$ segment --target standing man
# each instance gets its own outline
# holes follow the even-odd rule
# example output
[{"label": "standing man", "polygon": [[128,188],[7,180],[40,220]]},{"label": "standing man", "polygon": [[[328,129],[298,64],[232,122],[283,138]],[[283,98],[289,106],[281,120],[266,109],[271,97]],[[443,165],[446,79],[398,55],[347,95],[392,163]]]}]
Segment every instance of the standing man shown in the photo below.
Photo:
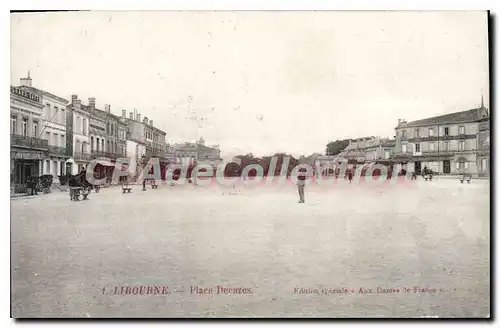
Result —
[{"label": "standing man", "polygon": [[306,177],[305,175],[307,171],[305,168],[302,168],[297,171],[303,174],[298,174],[297,178],[297,182],[299,197],[299,203],[305,203],[305,183]]},{"label": "standing man", "polygon": [[352,183],[353,173],[353,168],[349,168],[347,173],[348,177],[349,183]]}]

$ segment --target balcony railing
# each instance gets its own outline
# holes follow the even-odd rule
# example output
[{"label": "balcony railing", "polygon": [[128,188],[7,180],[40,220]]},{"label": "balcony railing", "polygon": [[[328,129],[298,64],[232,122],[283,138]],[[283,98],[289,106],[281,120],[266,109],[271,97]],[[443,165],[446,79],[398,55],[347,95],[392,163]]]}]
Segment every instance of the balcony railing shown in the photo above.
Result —
[{"label": "balcony railing", "polygon": [[92,159],[92,154],[88,153],[75,152],[74,155],[74,159],[76,160],[91,161]]},{"label": "balcony railing", "polygon": [[20,147],[33,148],[47,150],[48,148],[48,141],[46,140],[34,137],[26,137],[22,135],[12,134],[11,135],[11,146],[16,146]]},{"label": "balcony railing", "polygon": [[48,149],[49,154],[53,155],[62,156],[66,156],[66,148],[63,147],[51,146],[49,144]]},{"label": "balcony railing", "polygon": [[91,153],[93,158],[97,158],[101,157],[113,159],[122,158],[126,156],[120,153],[106,152],[93,150]]}]

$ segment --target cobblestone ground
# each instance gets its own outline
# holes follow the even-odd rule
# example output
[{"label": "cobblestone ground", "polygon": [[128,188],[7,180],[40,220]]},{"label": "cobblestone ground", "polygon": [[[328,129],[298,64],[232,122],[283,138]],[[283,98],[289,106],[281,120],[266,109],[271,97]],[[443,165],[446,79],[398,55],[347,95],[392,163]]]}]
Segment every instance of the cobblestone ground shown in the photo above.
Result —
[{"label": "cobblestone ground", "polygon": [[[297,190],[293,185],[238,188],[182,186],[143,190],[136,188],[129,194],[122,194],[120,188],[109,188],[91,196],[89,201],[70,202],[68,194],[59,191],[33,198],[13,200],[11,204],[12,280],[12,313],[14,317],[417,317],[428,316],[451,317],[488,316],[490,312],[489,288],[490,268],[489,182],[476,180],[470,185],[453,180],[438,180],[428,183],[420,180],[408,186],[380,186],[345,183],[306,187],[306,204],[298,204]],[[168,295],[112,295],[115,286],[168,285]],[[247,288],[246,292],[235,290],[229,294],[217,294],[217,286]],[[212,288],[212,294],[191,295],[191,287]],[[399,293],[381,293],[378,287],[400,289]],[[347,292],[339,293],[334,288],[346,288]]]}]

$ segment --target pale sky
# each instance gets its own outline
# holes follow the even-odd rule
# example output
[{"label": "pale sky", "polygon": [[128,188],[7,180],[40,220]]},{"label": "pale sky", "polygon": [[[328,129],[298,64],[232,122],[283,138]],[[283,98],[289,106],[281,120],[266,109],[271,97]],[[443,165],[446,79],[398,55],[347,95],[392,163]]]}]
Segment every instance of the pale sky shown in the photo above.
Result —
[{"label": "pale sky", "polygon": [[412,120],[478,107],[482,91],[488,106],[489,94],[487,12],[182,12],[112,12],[44,13],[11,14],[11,84],[15,85],[30,71],[34,86],[68,99],[75,93],[86,105],[88,97],[95,97],[98,109],[110,103],[112,112],[121,116],[121,108],[131,111],[135,108],[144,116],[154,120],[154,125],[165,131],[169,142],[204,138],[208,144],[219,144],[224,156],[251,152],[259,156],[282,152],[308,155],[314,152],[324,153],[327,142],[342,138],[372,136],[393,137],[398,118]]}]

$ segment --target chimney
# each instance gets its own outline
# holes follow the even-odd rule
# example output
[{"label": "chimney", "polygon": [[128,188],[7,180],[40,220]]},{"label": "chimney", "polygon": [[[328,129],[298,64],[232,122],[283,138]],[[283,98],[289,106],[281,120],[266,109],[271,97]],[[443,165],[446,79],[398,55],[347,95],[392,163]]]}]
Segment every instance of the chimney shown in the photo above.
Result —
[{"label": "chimney", "polygon": [[109,113],[110,113],[110,105],[109,104],[105,104],[105,111]]},{"label": "chimney", "polygon": [[71,98],[71,104],[74,104],[75,102],[78,98],[78,96],[76,95],[72,95]]},{"label": "chimney", "polygon": [[126,118],[126,110],[124,109],[122,109],[122,118]]},{"label": "chimney", "polygon": [[144,117],[143,120],[143,124],[146,124],[147,125],[149,121],[147,117]]},{"label": "chimney", "polygon": [[75,99],[73,105],[74,105],[74,109],[76,109],[80,110],[81,108],[81,100],[79,99]]},{"label": "chimney", "polygon": [[136,116],[136,121],[140,122],[141,120],[141,114],[137,113]]},{"label": "chimney", "polygon": [[97,100],[93,97],[89,97],[91,98],[88,98],[88,103],[89,109],[95,109],[95,100]]},{"label": "chimney", "polygon": [[20,85],[23,86],[27,86],[31,87],[32,85],[32,79],[30,77],[30,73],[28,70],[28,76],[25,78],[21,78],[20,81]]},{"label": "chimney", "polygon": [[134,120],[133,114],[135,114],[133,112],[129,112],[129,118],[130,120]]},{"label": "chimney", "polygon": [[149,126],[153,126],[153,120],[150,120],[149,124],[151,125]]}]

